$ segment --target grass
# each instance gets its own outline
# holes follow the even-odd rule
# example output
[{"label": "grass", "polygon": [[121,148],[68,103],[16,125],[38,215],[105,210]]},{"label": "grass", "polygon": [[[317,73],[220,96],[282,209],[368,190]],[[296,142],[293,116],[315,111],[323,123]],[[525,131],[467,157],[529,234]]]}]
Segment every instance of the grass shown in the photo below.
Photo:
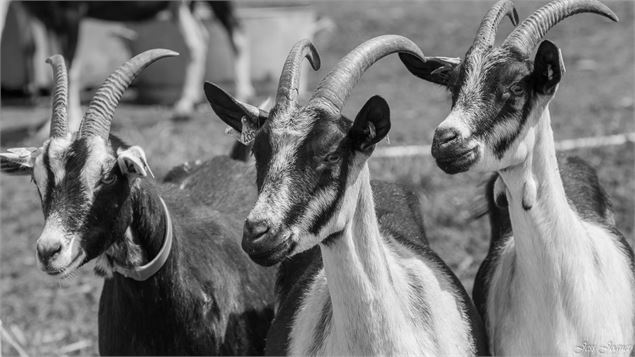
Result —
[{"label": "grass", "polygon": [[[43,219],[35,188],[27,178],[2,176],[0,186],[1,239],[0,267],[0,285],[1,289],[0,316],[4,326],[31,355],[97,354],[97,308],[102,282],[86,267],[72,279],[60,281],[51,279],[36,267],[35,242],[42,229]],[[632,2],[609,2],[610,6],[622,19],[617,25],[595,15],[583,15],[567,20],[549,33],[549,38],[561,47],[568,70],[552,107],[552,119],[556,140],[635,131],[633,120],[635,41]],[[344,55],[357,44],[376,35],[392,33],[408,36],[420,45],[426,55],[462,56],[470,44],[481,17],[491,2],[364,3],[352,2],[323,2],[315,6],[317,11],[332,18],[338,27],[330,40],[317,42],[324,68],[308,77],[310,89]],[[476,270],[487,250],[489,228],[486,220],[471,220],[481,192],[480,184],[488,175],[474,173],[452,176],[442,173],[429,158],[372,159],[371,168],[373,177],[412,185],[420,192],[426,226],[433,246],[452,268],[470,292]],[[123,104],[117,112],[113,130],[128,142],[140,145],[145,149],[154,172],[160,177],[172,167],[184,161],[227,153],[232,139],[223,134],[224,127],[205,103],[191,121],[177,124],[170,122],[168,108]],[[375,93],[384,96],[391,105],[393,128],[390,134],[391,144],[430,144],[433,130],[448,111],[450,100],[443,89],[421,81],[408,74],[395,56],[390,56],[370,69],[356,88],[344,111],[352,117],[368,98]],[[582,156],[599,170],[601,182],[612,197],[615,206],[617,225],[631,242],[634,236],[635,146],[629,145],[577,150],[570,153]],[[48,100],[44,99],[35,108],[3,107],[1,114],[4,129],[26,121],[36,121],[48,116]],[[523,19],[542,2],[525,2],[517,7]],[[273,92],[273,85],[265,85],[260,91],[263,97]],[[1,351],[8,355],[17,353],[4,342]],[[506,19],[499,30],[503,35],[511,31]]]}]

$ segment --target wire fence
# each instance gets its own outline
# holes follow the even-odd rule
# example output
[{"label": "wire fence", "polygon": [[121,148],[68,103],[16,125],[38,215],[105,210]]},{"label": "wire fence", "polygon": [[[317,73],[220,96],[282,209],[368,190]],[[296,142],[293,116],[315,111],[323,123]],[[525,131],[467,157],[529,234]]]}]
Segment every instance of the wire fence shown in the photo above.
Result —
[{"label": "wire fence", "polygon": [[[563,140],[555,143],[557,151],[565,151],[583,148],[590,148],[608,146],[616,146],[625,144],[628,142],[635,142],[635,132],[597,137],[589,137]],[[431,145],[405,145],[401,146],[387,147],[378,148],[373,155],[374,158],[397,158],[423,156],[429,156],[431,151]]]}]

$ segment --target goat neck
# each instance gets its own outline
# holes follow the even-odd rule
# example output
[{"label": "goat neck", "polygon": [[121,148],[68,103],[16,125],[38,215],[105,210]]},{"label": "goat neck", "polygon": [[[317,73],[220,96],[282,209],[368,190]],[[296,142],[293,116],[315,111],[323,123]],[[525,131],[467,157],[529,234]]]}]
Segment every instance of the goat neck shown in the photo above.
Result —
[{"label": "goat neck", "polygon": [[579,220],[575,215],[567,201],[562,180],[560,176],[551,126],[549,108],[538,114],[537,125],[528,128],[528,135],[534,136],[534,140],[529,142],[526,148],[526,159],[518,165],[499,171],[507,190],[510,212],[518,249],[528,251],[518,254],[527,257],[536,258],[532,252],[535,247],[522,247],[526,240],[521,237],[527,233],[528,239],[537,239],[549,237],[572,237],[572,234],[557,234],[574,230],[581,229]]},{"label": "goat neck", "polygon": [[[162,200],[153,184],[144,179],[139,179],[137,184],[132,188],[131,197],[131,208],[132,220],[126,231],[125,236],[118,239],[98,260],[95,268],[98,273],[111,275],[115,266],[126,268],[137,268],[150,262],[160,253],[165,243],[167,229],[168,213],[164,208]],[[166,261],[156,274],[163,274],[163,270],[168,269],[173,258],[170,253]],[[172,251],[177,243],[176,237],[172,236]]]},{"label": "goat neck", "polygon": [[[342,212],[349,212],[350,217],[339,217],[346,220],[343,230],[328,237],[319,244],[325,269],[315,277],[316,284],[312,285],[303,304],[303,311],[319,311],[324,322],[313,331],[311,322],[314,318],[311,313],[297,314],[291,338],[290,354],[320,354],[381,355],[390,354],[401,355],[410,354],[435,356],[447,354],[464,355],[474,353],[463,349],[472,345],[467,324],[457,309],[458,298],[449,293],[452,289],[434,272],[434,268],[423,265],[416,253],[411,252],[388,233],[382,233],[377,219],[367,164],[363,164],[355,181],[347,184],[347,195],[341,205],[354,206],[353,211],[342,207]],[[426,290],[424,301],[413,296]]]},{"label": "goat neck", "polygon": [[[527,158],[523,163],[498,172],[504,183],[513,233],[513,254],[509,254],[501,261],[500,276],[493,279],[487,319],[494,322],[490,328],[492,353],[508,354],[511,350],[521,354],[567,355],[574,351],[587,351],[586,344],[608,346],[632,346],[633,336],[632,270],[622,252],[611,239],[619,239],[619,234],[602,224],[585,221],[568,200],[557,161],[549,111],[546,107],[529,135],[535,136],[532,147],[528,147]],[[520,339],[504,338],[511,333],[500,327],[511,321],[523,321],[514,327],[520,333],[527,330],[537,331]],[[523,306],[523,310],[515,310],[509,306]],[[551,326],[541,332],[539,326]],[[501,250],[512,249],[510,244]],[[507,307],[494,308],[496,304]]]}]

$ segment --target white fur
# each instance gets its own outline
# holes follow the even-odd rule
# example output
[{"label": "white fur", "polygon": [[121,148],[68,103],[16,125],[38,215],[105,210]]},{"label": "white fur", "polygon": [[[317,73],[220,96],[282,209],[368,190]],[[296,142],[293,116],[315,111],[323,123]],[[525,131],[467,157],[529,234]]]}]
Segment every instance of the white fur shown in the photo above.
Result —
[{"label": "white fur", "polygon": [[458,131],[461,137],[466,138],[470,138],[472,133],[471,129],[464,120],[467,116],[462,110],[457,109],[452,111],[439,125],[436,130],[441,130],[450,128],[454,129]]},{"label": "white fur", "polygon": [[[368,167],[364,164],[360,174],[350,173],[357,180],[348,187],[341,208],[320,236],[336,228],[343,222],[343,234],[327,246],[321,245],[324,268],[316,277],[307,291],[295,317],[290,338],[290,353],[294,355],[307,355],[314,343],[314,332],[323,311],[324,304],[330,297],[332,304],[332,316],[330,329],[318,351],[319,355],[416,355],[420,356],[459,355],[470,355],[475,352],[470,333],[470,327],[446,276],[438,271],[436,266],[402,246],[391,238],[380,234],[370,188]],[[428,326],[413,306],[411,297],[414,293],[408,282],[414,277],[425,290],[423,296],[419,296],[429,308],[430,321]]]},{"label": "white fur", "polygon": [[[632,273],[627,257],[618,249],[617,238],[600,225],[582,220],[567,202],[557,165],[548,109],[545,109],[537,124],[531,129],[535,134],[535,140],[524,139],[533,149],[521,164],[500,172],[506,188],[514,237],[503,249],[501,259],[490,278],[491,284],[487,304],[488,325],[493,353],[508,355],[572,355],[582,352],[600,356],[599,349],[610,350],[612,345],[632,345],[635,341],[633,328],[635,308],[633,301],[635,291]],[[527,193],[527,182],[536,182],[535,201],[529,210],[524,210],[522,202]],[[629,351],[617,354],[627,356]]]},{"label": "white fur", "polygon": [[83,258],[85,254],[79,246],[79,240],[77,236],[73,234],[69,234],[65,229],[60,219],[57,214],[53,213],[48,216],[45,225],[41,234],[37,241],[37,245],[58,242],[61,244],[61,251],[47,262],[49,266],[45,266],[38,258],[38,265],[41,270],[51,273],[60,277],[64,277],[71,273],[83,262]]}]

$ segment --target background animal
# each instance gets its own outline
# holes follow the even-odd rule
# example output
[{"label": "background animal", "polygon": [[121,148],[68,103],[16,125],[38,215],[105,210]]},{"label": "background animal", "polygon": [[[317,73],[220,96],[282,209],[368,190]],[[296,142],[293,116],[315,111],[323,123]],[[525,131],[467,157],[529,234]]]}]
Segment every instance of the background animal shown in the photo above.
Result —
[{"label": "background animal", "polygon": [[[406,71],[397,56],[389,56],[365,73],[343,108],[343,115],[352,119],[371,96],[379,92],[390,104],[392,123],[389,139],[378,144],[368,168],[375,180],[407,184],[421,201],[420,211],[425,218],[426,235],[432,247],[458,277],[469,293],[472,289],[475,275],[489,248],[489,224],[487,219],[472,219],[473,200],[485,190],[477,184],[491,175],[471,171],[460,175],[447,175],[427,156],[381,157],[384,153],[407,146],[431,144],[435,127],[448,112],[451,100],[445,88],[425,82]],[[40,201],[33,185],[22,177],[2,176],[0,183],[0,279],[3,288],[0,316],[4,328],[30,355],[63,354],[97,355],[97,303],[104,281],[87,269],[80,269],[73,278],[59,281],[50,278],[37,269],[34,248],[43,225]],[[608,4],[620,17],[618,25],[596,15],[579,15],[549,30],[549,39],[561,46],[568,72],[550,108],[554,119],[552,123],[559,149],[561,140],[608,136],[635,130],[633,115],[635,50],[634,2],[617,2]],[[328,45],[319,47],[323,68],[317,72],[309,71],[301,78],[313,89],[331,67],[357,45],[370,38],[388,33],[399,33],[420,44],[426,55],[442,54],[459,57],[473,42],[475,33],[483,16],[494,2],[396,2],[387,3],[373,2],[333,2],[313,4],[316,12],[333,19],[339,30]],[[141,146],[146,153],[156,177],[160,179],[174,167],[186,161],[226,154],[234,139],[224,133],[225,125],[207,105],[197,110],[190,121],[176,124],[169,121],[171,113],[160,107],[135,105],[124,102],[118,106],[112,130],[126,142]],[[581,156],[596,169],[600,181],[611,197],[616,223],[630,243],[633,239],[635,193],[635,148],[631,142],[616,145],[591,146],[568,145],[567,154]],[[2,131],[20,125],[33,116],[44,118],[51,114],[49,104],[46,99],[42,105],[27,108],[10,105],[4,101],[0,112]],[[543,5],[532,2],[516,1],[517,12],[524,18]],[[500,41],[514,28],[506,18],[499,27]],[[17,353],[7,341],[2,340],[3,354],[12,355]],[[597,85],[604,82],[611,83],[608,87]],[[428,147],[421,155],[431,153]]]},{"label": "background animal", "polygon": [[[38,19],[46,28],[51,41],[58,44],[59,50],[68,63],[70,75],[70,126],[77,129],[81,117],[79,98],[79,79],[81,75],[74,65],[80,33],[80,26],[82,19],[89,18],[107,21],[128,22],[147,21],[153,19],[162,11],[169,11],[172,17],[178,24],[179,29],[189,51],[189,61],[187,65],[184,83],[180,98],[174,105],[173,113],[176,118],[186,118],[191,115],[195,105],[201,100],[201,87],[205,72],[205,59],[208,44],[206,31],[203,24],[193,13],[195,1],[175,1],[26,1],[13,4],[26,11],[18,11],[19,15],[24,12]],[[251,84],[249,69],[249,53],[246,36],[236,15],[232,3],[228,1],[209,1],[204,2],[209,6],[228,34],[235,58],[235,68],[236,96],[246,99],[254,95],[254,90]],[[23,19],[22,41],[26,42],[22,48],[27,58],[32,58],[35,50],[33,39],[27,35],[30,30],[27,20]],[[3,28],[9,0],[2,0],[0,4],[0,29]]]},{"label": "background animal", "polygon": [[[253,183],[242,179],[250,170],[245,164],[226,157],[217,157],[205,163],[209,170],[224,174],[202,178],[193,173],[176,184],[157,185],[142,147],[128,145],[109,132],[115,109],[125,90],[141,70],[158,59],[177,54],[167,50],[149,50],[131,59],[111,75],[97,91],[86,112],[78,132],[70,132],[67,120],[67,75],[62,57],[57,55],[49,59],[54,69],[56,82],[49,139],[38,149],[0,153],[1,172],[31,176],[40,196],[46,224],[35,246],[40,270],[57,278],[69,277],[88,261],[95,261],[95,272],[105,279],[99,303],[99,353],[109,355],[255,355],[264,353],[264,340],[273,316],[274,272],[255,265],[241,250],[238,241],[242,219],[240,207],[254,201]],[[213,182],[206,186],[185,186],[185,179]]]}]

